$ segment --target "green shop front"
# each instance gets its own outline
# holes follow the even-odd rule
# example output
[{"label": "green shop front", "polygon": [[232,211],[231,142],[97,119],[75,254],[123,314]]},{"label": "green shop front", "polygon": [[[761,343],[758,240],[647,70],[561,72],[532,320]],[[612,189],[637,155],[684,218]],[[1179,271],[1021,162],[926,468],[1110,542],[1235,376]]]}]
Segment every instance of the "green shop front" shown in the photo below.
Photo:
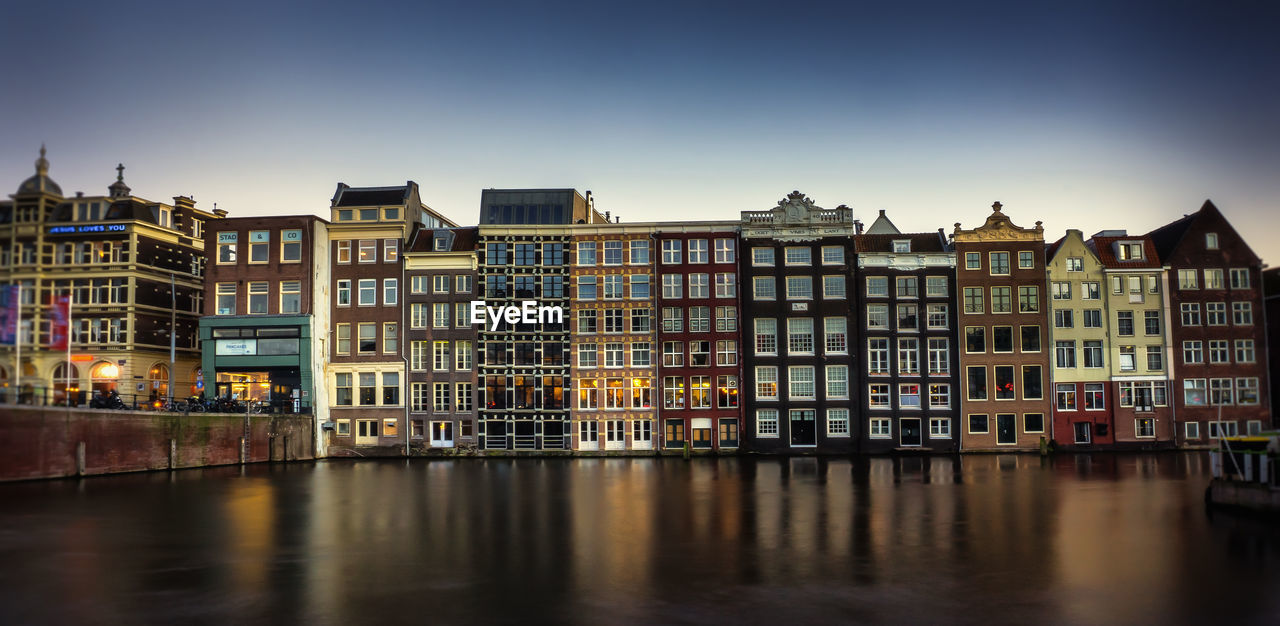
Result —
[{"label": "green shop front", "polygon": [[311,316],[282,315],[203,317],[199,323],[202,349],[202,368],[199,381],[204,397],[257,403],[275,413],[311,413],[314,390],[314,377],[311,367]]}]

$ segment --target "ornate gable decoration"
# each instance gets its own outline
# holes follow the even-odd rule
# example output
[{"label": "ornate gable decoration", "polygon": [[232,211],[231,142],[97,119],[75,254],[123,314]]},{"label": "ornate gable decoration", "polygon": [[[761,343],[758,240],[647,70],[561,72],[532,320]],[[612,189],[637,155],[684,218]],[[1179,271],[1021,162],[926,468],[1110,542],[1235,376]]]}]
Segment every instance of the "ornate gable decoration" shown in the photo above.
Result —
[{"label": "ornate gable decoration", "polygon": [[811,198],[798,191],[793,191],[780,201],[773,209],[758,211],[742,211],[741,216],[742,228],[750,236],[795,239],[807,236],[811,238],[825,236],[853,234],[853,213],[851,208],[841,205],[835,209],[826,209],[816,205]]},{"label": "ornate gable decoration", "polygon": [[984,241],[1044,241],[1042,221],[1035,221],[1035,228],[1021,228],[1012,223],[1011,219],[1002,212],[1002,204],[998,201],[992,204],[993,213],[987,218],[983,226],[970,230],[963,230],[959,222],[955,223],[953,241],[979,242]]}]

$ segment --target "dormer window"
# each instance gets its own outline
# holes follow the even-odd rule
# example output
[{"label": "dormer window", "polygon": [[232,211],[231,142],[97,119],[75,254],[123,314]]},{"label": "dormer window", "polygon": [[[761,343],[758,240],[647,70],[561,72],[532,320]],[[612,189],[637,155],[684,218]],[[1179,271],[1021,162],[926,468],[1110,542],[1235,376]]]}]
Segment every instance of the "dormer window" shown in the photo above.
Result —
[{"label": "dormer window", "polygon": [[1210,232],[1205,234],[1206,249],[1213,250],[1219,249],[1218,234]]},{"label": "dormer window", "polygon": [[384,208],[383,211],[383,216],[384,220],[391,221],[400,220],[400,208]]},{"label": "dormer window", "polygon": [[1138,261],[1143,260],[1143,244],[1139,242],[1121,242],[1117,244],[1117,255],[1119,260],[1124,261]]},{"label": "dormer window", "polygon": [[446,236],[439,236],[434,238],[434,251],[448,251],[448,242]]},{"label": "dormer window", "polygon": [[378,221],[378,209],[360,209],[360,215],[359,219],[362,221]]},{"label": "dormer window", "polygon": [[894,253],[906,253],[910,252],[910,240],[895,240],[892,244],[892,249]]},{"label": "dormer window", "polygon": [[349,209],[338,209],[337,221],[351,221],[354,215],[353,210]]}]

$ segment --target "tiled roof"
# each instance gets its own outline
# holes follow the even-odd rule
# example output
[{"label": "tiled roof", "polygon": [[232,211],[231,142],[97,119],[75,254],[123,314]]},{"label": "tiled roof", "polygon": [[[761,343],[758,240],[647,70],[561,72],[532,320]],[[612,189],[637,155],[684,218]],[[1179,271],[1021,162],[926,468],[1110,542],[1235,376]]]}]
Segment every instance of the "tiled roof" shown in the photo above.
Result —
[{"label": "tiled roof", "polygon": [[932,233],[875,234],[855,235],[855,248],[859,253],[868,252],[893,252],[893,241],[910,240],[911,244],[911,252],[946,252],[950,251],[938,232]]},{"label": "tiled roof", "polygon": [[[1128,236],[1095,236],[1086,243],[1105,267],[1114,269],[1135,268],[1146,268],[1157,269],[1161,267],[1160,256],[1151,236],[1147,235],[1132,235]],[[1120,241],[1129,242],[1142,242],[1144,246],[1144,258],[1140,260],[1121,260],[1116,258],[1113,244]]]},{"label": "tiled roof", "polygon": [[342,190],[334,206],[339,207],[366,206],[401,205],[406,202],[409,187],[403,186],[387,188],[347,188]]}]

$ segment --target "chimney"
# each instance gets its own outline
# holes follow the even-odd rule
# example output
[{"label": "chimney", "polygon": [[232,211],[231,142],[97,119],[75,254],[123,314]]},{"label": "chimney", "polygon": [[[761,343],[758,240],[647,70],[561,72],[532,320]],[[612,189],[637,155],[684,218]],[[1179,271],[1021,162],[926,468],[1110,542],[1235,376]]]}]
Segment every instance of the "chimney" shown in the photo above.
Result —
[{"label": "chimney", "polygon": [[[863,234],[863,230],[864,224],[859,220],[854,220],[855,235],[859,235]],[[883,210],[881,213],[883,214]]]}]

